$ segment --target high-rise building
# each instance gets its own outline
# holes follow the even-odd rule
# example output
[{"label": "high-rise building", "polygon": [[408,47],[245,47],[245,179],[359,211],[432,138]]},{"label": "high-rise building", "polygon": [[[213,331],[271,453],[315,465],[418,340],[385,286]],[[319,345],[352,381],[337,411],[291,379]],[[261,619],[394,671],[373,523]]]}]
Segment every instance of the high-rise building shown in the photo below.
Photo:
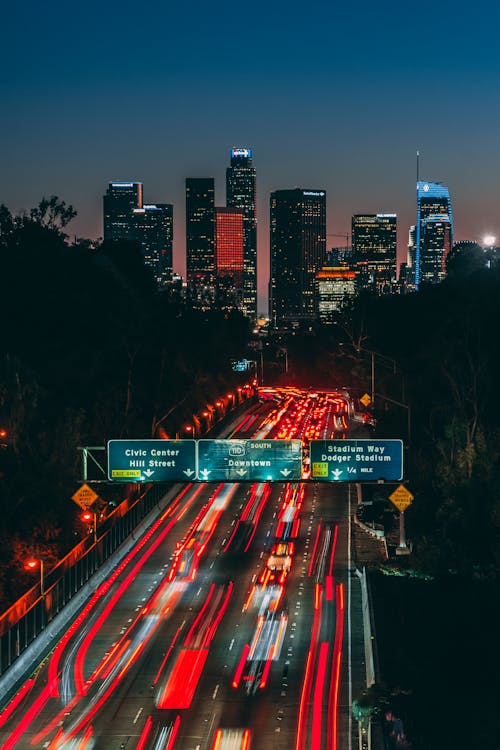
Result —
[{"label": "high-rise building", "polygon": [[132,219],[129,239],[137,241],[141,244],[144,257],[145,265],[151,268],[154,274],[158,285],[162,287],[171,281],[172,275],[173,222],[173,206],[169,204],[150,204],[132,210]]},{"label": "high-rise building", "polygon": [[143,186],[141,182],[110,182],[106,193],[103,198],[104,230],[103,236],[105,240],[112,240],[129,239],[131,227],[133,210],[142,208],[143,204]]},{"label": "high-rise building", "polygon": [[420,267],[420,279],[422,283],[438,283],[443,280],[446,274],[446,258],[452,247],[452,227],[448,214],[434,214],[422,220]]},{"label": "high-rise building", "polygon": [[397,214],[359,214],[352,217],[352,245],[354,260],[358,269],[361,288],[371,288],[379,294],[390,292],[396,279],[397,231]]},{"label": "high-rise building", "polygon": [[213,302],[215,279],[215,194],[213,178],[186,178],[186,257],[188,292],[195,308],[208,309]]},{"label": "high-rise building", "polygon": [[317,305],[315,276],[324,263],[326,248],[326,192],[322,190],[297,189],[275,191],[271,194],[270,205],[270,311],[272,324],[278,328],[292,326],[305,322],[313,322],[317,316]]},{"label": "high-rise building", "polygon": [[243,215],[244,271],[242,311],[254,321],[257,317],[257,231],[256,208],[256,172],[252,160],[252,150],[248,148],[232,148],[231,153],[231,164],[226,171],[226,207],[239,209]]},{"label": "high-rise building", "polygon": [[220,309],[237,309],[244,311],[244,251],[243,214],[239,209],[219,207],[216,210],[216,263],[217,293],[216,306]]},{"label": "high-rise building", "polygon": [[352,299],[356,292],[356,272],[352,269],[345,265],[336,267],[325,266],[318,271],[316,275],[318,306],[318,315],[320,322],[327,324],[335,323],[336,315],[341,309],[348,299]]},{"label": "high-rise building", "polygon": [[244,246],[243,215],[240,210],[232,208],[216,207],[216,274],[218,279],[230,277],[235,285],[243,293],[244,269]]},{"label": "high-rise building", "polygon": [[[453,244],[454,227],[451,200],[448,188],[440,183],[417,181],[417,216],[415,238],[415,286],[417,290],[422,282],[434,283],[444,278],[444,273],[446,257]],[[437,267],[442,268],[442,273],[437,273]]]}]

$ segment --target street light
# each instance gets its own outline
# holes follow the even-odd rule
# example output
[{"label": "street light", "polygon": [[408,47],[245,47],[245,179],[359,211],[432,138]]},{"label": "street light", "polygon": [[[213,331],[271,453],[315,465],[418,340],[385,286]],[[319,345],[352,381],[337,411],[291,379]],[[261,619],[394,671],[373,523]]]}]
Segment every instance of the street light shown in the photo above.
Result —
[{"label": "street light", "polygon": [[94,544],[98,543],[97,542],[97,513],[90,511],[85,511],[81,517],[84,522],[88,523],[92,522],[93,526]]},{"label": "street light", "polygon": [[31,558],[25,562],[25,569],[32,571],[36,570],[39,566],[40,574],[40,589],[41,597],[43,598],[45,594],[44,585],[44,563],[42,558]]}]

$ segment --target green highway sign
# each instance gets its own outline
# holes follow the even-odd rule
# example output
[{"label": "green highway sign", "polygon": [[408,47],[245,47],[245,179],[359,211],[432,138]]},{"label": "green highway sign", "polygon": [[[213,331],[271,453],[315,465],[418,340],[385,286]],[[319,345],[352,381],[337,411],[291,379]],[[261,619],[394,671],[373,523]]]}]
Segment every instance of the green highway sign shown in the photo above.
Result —
[{"label": "green highway sign", "polygon": [[382,440],[360,439],[356,440],[348,439],[342,440],[313,440],[310,444],[311,480],[317,481],[352,482],[375,481],[401,481],[403,477],[403,444],[401,440],[395,439]]},{"label": "green highway sign", "polygon": [[196,477],[196,440],[122,440],[118,439],[108,441],[108,478],[113,481],[124,482],[142,482],[193,481]]},{"label": "green highway sign", "polygon": [[230,482],[253,481],[287,481],[300,480],[302,476],[302,444],[300,440],[275,440],[271,439],[251,440],[219,440],[198,440],[198,481],[225,481]]}]

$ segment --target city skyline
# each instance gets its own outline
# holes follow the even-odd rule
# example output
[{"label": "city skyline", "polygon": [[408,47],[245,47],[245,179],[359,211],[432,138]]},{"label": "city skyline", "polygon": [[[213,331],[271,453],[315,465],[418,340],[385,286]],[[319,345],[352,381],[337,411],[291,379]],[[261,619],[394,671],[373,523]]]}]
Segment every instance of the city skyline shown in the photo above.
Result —
[{"label": "city skyline", "polygon": [[[48,9],[29,0],[21,7],[10,6],[4,20],[5,42],[0,53],[4,71],[0,200],[15,211],[30,209],[44,195],[56,194],[79,212],[69,231],[91,238],[102,236],[101,196],[105,185],[114,180],[138,180],[145,184],[145,202],[174,204],[174,269],[184,272],[184,180],[191,176],[216,178],[216,205],[225,205],[224,174],[231,146],[252,147],[257,178],[259,288],[260,306],[266,290],[269,262],[269,193],[301,185],[320,186],[327,191],[327,233],[349,234],[352,215],[364,213],[398,213],[400,263],[406,246],[408,228],[415,223],[416,151],[421,153],[420,178],[442,182],[449,187],[454,208],[455,240],[478,240],[486,233],[500,235],[498,196],[500,102],[491,93],[497,90],[500,71],[495,35],[500,19],[500,8],[491,1],[480,0],[473,18],[464,2],[453,3],[453,11],[438,17],[429,0],[421,4],[419,13],[390,0],[375,12],[366,0],[352,7],[320,2],[310,14],[295,0],[267,5],[257,3],[248,16],[237,14],[229,2],[221,2],[217,13],[197,2],[192,10],[152,3],[147,14],[127,13],[114,0],[99,9],[97,24],[91,5],[70,10],[57,0]],[[329,237],[328,246],[342,243],[341,238]]]}]

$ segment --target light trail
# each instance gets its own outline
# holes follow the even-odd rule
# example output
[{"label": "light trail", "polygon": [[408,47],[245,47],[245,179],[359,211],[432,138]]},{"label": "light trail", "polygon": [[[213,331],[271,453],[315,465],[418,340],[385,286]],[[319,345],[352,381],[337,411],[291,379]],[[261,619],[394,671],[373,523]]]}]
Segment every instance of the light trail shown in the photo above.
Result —
[{"label": "light trail", "polygon": [[313,703],[311,743],[311,750],[321,750],[322,727],[323,707],[323,697],[327,664],[329,644],[323,641],[320,646],[317,671],[316,676]]},{"label": "light trail", "polygon": [[0,727],[4,725],[21,702],[28,693],[35,682],[34,678],[29,678],[24,684],[17,693],[12,699],[0,715]]},{"label": "light trail", "polygon": [[342,653],[344,618],[344,592],[343,583],[336,586],[336,629],[330,679],[330,686],[328,706],[328,733],[329,737],[328,750],[337,750],[338,744],[338,698],[340,686],[341,659]]}]

